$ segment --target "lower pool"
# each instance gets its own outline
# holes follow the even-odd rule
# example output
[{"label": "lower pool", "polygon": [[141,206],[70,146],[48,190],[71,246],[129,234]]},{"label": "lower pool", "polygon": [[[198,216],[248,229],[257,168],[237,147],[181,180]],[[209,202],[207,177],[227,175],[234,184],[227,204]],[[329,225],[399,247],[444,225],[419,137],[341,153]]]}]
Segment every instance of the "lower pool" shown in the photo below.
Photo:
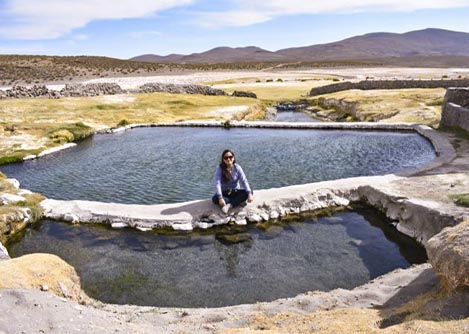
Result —
[{"label": "lower pool", "polygon": [[91,225],[73,225],[57,222],[45,221],[26,231],[20,241],[7,245],[10,255],[14,257],[37,252],[56,254],[75,267],[81,279],[82,287],[90,296],[108,303],[179,307],[214,307],[273,300],[284,297],[290,297],[312,290],[326,291],[337,288],[353,288],[394,269],[408,267],[412,264],[426,261],[425,251],[413,240],[399,233],[379,214],[368,209],[358,209],[352,212],[343,212],[317,219],[312,216],[291,217],[280,221],[240,227],[228,226],[208,231],[198,231],[188,234],[169,232],[163,233],[141,232],[133,230],[117,230]]}]

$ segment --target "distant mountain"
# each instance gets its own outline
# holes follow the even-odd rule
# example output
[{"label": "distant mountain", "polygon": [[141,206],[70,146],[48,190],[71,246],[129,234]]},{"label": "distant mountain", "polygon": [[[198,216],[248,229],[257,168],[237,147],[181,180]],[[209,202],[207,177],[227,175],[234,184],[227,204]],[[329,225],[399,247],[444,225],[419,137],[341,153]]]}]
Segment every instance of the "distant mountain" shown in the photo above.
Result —
[{"label": "distant mountain", "polygon": [[200,53],[194,53],[190,55],[184,55],[174,54],[166,56],[150,55],[150,54],[134,57],[129,60],[152,62],[173,63],[222,63],[245,62],[261,62],[266,60],[271,61],[283,61],[285,56],[253,46],[249,46],[247,47],[240,47],[236,48],[226,47],[219,47]]},{"label": "distant mountain", "polygon": [[129,60],[165,63],[223,63],[246,62],[256,62],[311,61],[376,59],[392,57],[414,57],[469,56],[469,33],[430,28],[401,34],[393,33],[372,33],[354,37],[331,43],[284,49],[273,52],[252,46],[239,48],[221,47],[215,48],[205,52],[188,55],[175,55],[161,56],[149,54],[135,57]]}]

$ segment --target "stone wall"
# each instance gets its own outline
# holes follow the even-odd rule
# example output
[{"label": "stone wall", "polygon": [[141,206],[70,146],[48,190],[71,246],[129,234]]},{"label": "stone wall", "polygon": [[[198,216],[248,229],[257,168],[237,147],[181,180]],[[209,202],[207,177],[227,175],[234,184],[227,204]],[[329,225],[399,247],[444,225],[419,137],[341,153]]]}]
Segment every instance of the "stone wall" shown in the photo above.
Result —
[{"label": "stone wall", "polygon": [[117,84],[111,83],[98,83],[96,84],[66,84],[64,88],[59,92],[61,97],[71,97],[88,96],[109,95],[122,94],[126,92]]},{"label": "stone wall", "polygon": [[344,82],[318,87],[312,88],[309,95],[313,96],[337,92],[340,91],[354,89],[366,90],[385,89],[396,89],[419,88],[438,88],[461,87],[469,87],[469,79],[456,79],[452,80],[367,80],[354,83],[350,82]]},{"label": "stone wall", "polygon": [[[31,87],[15,86],[10,89],[4,90],[0,90],[0,99],[32,98],[43,97],[49,98],[76,97],[107,95],[134,93],[144,93],[161,92],[177,94],[191,94],[214,95],[218,96],[223,95],[228,95],[225,91],[207,86],[199,85],[182,85],[158,83],[148,83],[141,86],[135,91],[127,91],[121,88],[118,84],[112,83],[106,83],[84,84],[74,83],[76,84],[66,84],[64,88],[59,91],[50,89],[46,85],[39,86],[35,85]],[[237,92],[237,96],[247,96],[248,92]],[[251,95],[247,97],[256,97]]]},{"label": "stone wall", "polygon": [[224,91],[219,89],[215,89],[209,86],[197,85],[168,84],[162,83],[148,83],[141,86],[137,89],[136,93],[144,93],[161,92],[177,94],[192,94],[213,95],[218,96],[225,95],[229,95]]},{"label": "stone wall", "polygon": [[441,121],[440,122],[440,127],[458,127],[467,131],[469,131],[469,88],[451,88],[447,89],[444,100],[443,104]]}]

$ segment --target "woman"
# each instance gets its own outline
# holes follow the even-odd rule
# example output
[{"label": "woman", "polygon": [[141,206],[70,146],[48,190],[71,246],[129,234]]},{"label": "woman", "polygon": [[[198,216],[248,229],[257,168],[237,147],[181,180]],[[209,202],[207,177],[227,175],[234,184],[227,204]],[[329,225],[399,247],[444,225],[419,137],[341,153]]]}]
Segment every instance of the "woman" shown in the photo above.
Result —
[{"label": "woman", "polygon": [[[215,173],[215,186],[216,192],[212,199],[213,202],[221,207],[223,212],[227,214],[231,207],[235,207],[245,202],[253,202],[253,193],[241,166],[237,164],[234,153],[231,150],[227,149],[222,152],[221,161]],[[240,182],[244,189],[240,188]]]}]

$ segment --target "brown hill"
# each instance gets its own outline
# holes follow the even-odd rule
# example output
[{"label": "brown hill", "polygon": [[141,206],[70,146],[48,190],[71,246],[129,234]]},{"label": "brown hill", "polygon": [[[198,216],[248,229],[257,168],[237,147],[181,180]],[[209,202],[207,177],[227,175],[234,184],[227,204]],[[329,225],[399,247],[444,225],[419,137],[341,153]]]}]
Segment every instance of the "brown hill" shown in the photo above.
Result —
[{"label": "brown hill", "polygon": [[469,56],[469,33],[430,28],[425,30],[413,31],[401,34],[393,33],[372,33],[354,37],[331,43],[284,49],[273,52],[252,46],[241,48],[220,47],[201,53],[196,53],[189,55],[173,55],[165,56],[149,55],[137,56],[130,60],[165,63],[207,63],[252,62],[260,61],[271,62],[305,61],[309,62],[331,60],[340,60],[381,59],[389,57],[431,57],[454,56]]},{"label": "brown hill", "polygon": [[286,58],[280,54],[252,46],[247,47],[240,47],[236,48],[226,47],[219,47],[200,53],[195,53],[188,55],[173,54],[166,56],[153,55],[149,54],[135,57],[130,59],[131,60],[151,62],[170,63],[225,63],[248,62],[279,61],[284,61]]}]

